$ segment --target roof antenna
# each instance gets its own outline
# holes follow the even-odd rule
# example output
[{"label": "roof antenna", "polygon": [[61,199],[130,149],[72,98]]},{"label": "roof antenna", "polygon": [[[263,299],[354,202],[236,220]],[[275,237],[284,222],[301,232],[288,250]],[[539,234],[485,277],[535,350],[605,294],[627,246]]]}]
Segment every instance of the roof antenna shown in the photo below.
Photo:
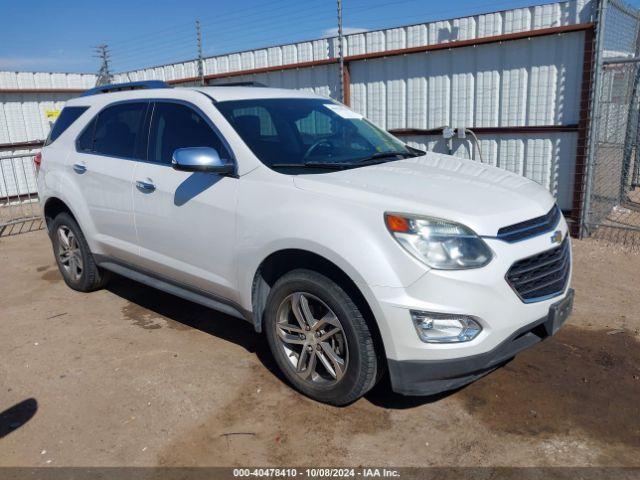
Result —
[{"label": "roof antenna", "polygon": [[95,47],[94,48],[95,53],[94,57],[101,59],[101,65],[99,71],[97,75],[96,86],[100,86],[110,84],[113,82],[112,75],[110,71],[110,61],[111,57],[110,53],[108,49],[108,45],[103,44]]}]

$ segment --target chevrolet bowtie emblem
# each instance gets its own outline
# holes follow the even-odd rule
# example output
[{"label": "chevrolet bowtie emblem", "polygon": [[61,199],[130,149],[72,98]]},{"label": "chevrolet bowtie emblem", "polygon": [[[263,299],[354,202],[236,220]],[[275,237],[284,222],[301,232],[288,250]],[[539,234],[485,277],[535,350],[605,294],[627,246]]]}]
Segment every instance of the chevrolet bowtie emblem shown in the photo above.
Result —
[{"label": "chevrolet bowtie emblem", "polygon": [[563,235],[561,231],[557,230],[559,231],[555,231],[551,237],[551,242],[554,243],[560,244],[561,243],[563,239]]}]

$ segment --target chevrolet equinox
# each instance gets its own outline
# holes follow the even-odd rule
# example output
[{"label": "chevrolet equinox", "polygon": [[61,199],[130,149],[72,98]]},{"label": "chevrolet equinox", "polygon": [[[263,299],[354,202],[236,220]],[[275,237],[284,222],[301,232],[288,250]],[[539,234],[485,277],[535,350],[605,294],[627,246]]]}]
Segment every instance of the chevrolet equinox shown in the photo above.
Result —
[{"label": "chevrolet equinox", "polygon": [[312,399],[340,406],[360,398],[387,372],[393,390],[406,395],[427,395],[458,388],[505,364],[519,352],[555,333],[572,309],[570,241],[564,217],[549,192],[531,180],[489,165],[412,148],[339,102],[312,93],[244,85],[172,89],[161,82],[138,82],[94,88],[67,103],[37,159],[39,195],[57,264],[67,285],[85,293],[103,287],[112,272],[249,322],[257,332],[263,332],[276,362],[291,385]]}]

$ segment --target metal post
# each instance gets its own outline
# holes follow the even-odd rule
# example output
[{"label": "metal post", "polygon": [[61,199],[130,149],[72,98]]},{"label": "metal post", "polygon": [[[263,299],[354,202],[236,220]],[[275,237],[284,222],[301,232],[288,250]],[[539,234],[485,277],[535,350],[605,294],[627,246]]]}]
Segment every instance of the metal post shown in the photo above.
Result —
[{"label": "metal post", "polygon": [[93,55],[101,60],[101,65],[98,73],[98,77],[96,82],[96,86],[106,85],[112,83],[112,76],[110,70],[110,54],[108,49],[108,45],[102,44],[94,48],[96,55]]},{"label": "metal post", "polygon": [[200,21],[196,19],[197,46],[198,52],[198,75],[200,79],[200,85],[205,87],[204,70],[204,64],[202,46],[202,37]]},{"label": "metal post", "polygon": [[338,27],[338,43],[339,65],[340,91],[340,98],[341,102],[345,103],[344,67],[343,37],[342,18],[342,0],[337,0]]},{"label": "metal post", "polygon": [[586,177],[584,185],[575,185],[574,188],[584,188],[584,192],[582,200],[582,207],[579,228],[579,237],[584,238],[587,233],[588,224],[587,224],[590,212],[591,194],[593,179],[598,130],[598,125],[600,118],[600,109],[602,66],[602,53],[604,40],[606,13],[608,0],[599,0],[595,30],[595,51],[593,57],[594,68],[593,79],[593,87],[591,93],[590,105],[591,115],[588,133],[587,153],[586,162]]}]

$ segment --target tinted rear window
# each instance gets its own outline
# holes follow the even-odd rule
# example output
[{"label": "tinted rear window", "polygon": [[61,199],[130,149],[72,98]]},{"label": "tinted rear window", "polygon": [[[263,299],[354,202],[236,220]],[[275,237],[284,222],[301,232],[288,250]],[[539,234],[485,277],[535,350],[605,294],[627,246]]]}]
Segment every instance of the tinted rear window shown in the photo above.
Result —
[{"label": "tinted rear window", "polygon": [[45,146],[50,145],[90,107],[64,107],[58,118],[55,122],[51,131],[45,143]]},{"label": "tinted rear window", "polygon": [[[146,148],[146,139],[147,135],[142,133],[145,121],[146,110],[149,103],[143,102],[130,102],[111,106],[106,108],[98,114],[91,151],[97,154],[120,157],[144,159],[143,153]],[[81,138],[81,143],[85,140]]]}]

